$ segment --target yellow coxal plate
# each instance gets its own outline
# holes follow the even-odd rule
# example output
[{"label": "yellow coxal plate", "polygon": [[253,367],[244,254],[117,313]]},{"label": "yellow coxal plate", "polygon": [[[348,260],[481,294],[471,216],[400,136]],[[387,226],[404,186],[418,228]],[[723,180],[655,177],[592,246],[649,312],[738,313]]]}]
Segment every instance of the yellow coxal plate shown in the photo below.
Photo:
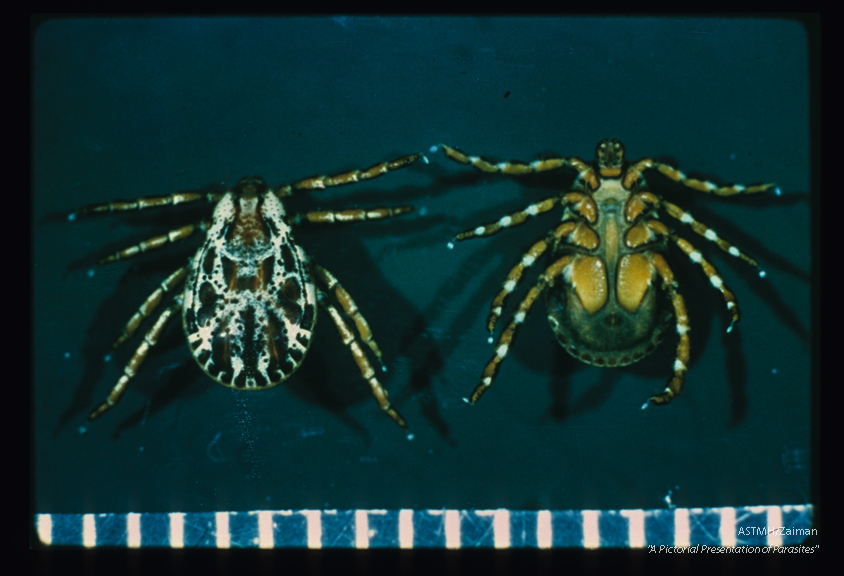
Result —
[{"label": "yellow coxal plate", "polygon": [[598,248],[600,241],[596,232],[586,224],[582,222],[576,223],[576,225],[574,230],[569,237],[569,241],[578,246],[591,250]]},{"label": "yellow coxal plate", "polygon": [[624,309],[632,313],[638,310],[647,291],[650,286],[652,277],[652,267],[646,255],[636,253],[623,256],[619,263],[617,286],[617,299]]},{"label": "yellow coxal plate", "polygon": [[570,281],[583,307],[588,313],[593,314],[599,310],[606,304],[608,296],[608,284],[605,262],[598,256],[577,256],[571,266]]}]

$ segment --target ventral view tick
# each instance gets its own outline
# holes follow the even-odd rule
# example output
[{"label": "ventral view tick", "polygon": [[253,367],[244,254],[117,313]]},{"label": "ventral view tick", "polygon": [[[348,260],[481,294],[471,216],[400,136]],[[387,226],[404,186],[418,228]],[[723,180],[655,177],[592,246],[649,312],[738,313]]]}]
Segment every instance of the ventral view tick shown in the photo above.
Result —
[{"label": "ventral view tick", "polygon": [[258,176],[246,176],[225,192],[202,193],[186,191],[128,201],[115,201],[85,206],[71,216],[175,206],[204,200],[214,206],[212,217],[148,239],[101,259],[100,264],[121,261],[200,233],[205,235],[201,246],[187,262],[172,273],[149,295],[125,326],[113,348],[131,339],[143,323],[169,298],[171,302],[158,314],[108,395],[88,416],[89,423],[101,416],[119,402],[169,322],[180,315],[190,351],[201,369],[217,383],[238,390],[261,390],[278,385],[292,375],[305,360],[321,308],[330,317],[382,410],[397,424],[407,430],[407,423],[388,398],[388,393],[378,379],[362,345],[381,363],[381,352],[360,309],[332,272],[316,263],[294,239],[293,228],[306,221],[317,225],[387,219],[412,212],[413,206],[361,208],[288,214],[282,200],[299,190],[318,190],[372,179],[413,164],[422,154],[413,154],[388,162],[383,162],[364,170],[354,170],[331,176],[316,176],[273,188]]},{"label": "ventral view tick", "polygon": [[591,164],[576,157],[554,157],[532,162],[492,162],[441,144],[448,158],[484,172],[520,175],[563,169],[578,173],[573,186],[493,222],[459,233],[454,240],[461,241],[490,236],[558,207],[562,208],[561,220],[542,238],[535,242],[512,268],[492,302],[487,321],[490,341],[510,295],[516,290],[527,269],[546,257],[537,279],[512,313],[476,386],[467,401],[474,404],[494,382],[520,328],[538,297],[544,296],[547,319],[560,345],[571,355],[586,363],[603,367],[618,367],[635,363],[654,351],[669,330],[672,319],[678,338],[673,370],[664,390],[650,397],[642,407],[669,404],[683,389],[690,356],[690,325],[683,296],[672,269],[675,248],[701,269],[711,286],[721,294],[731,318],[729,332],[740,317],[738,302],[719,273],[691,243],[674,232],[661,218],[663,212],[732,256],[758,269],[757,262],[678,206],[650,191],[645,177],[661,175],[692,190],[722,196],[780,191],[773,183],[722,186],[689,177],[671,166],[646,157],[633,163],[625,159],[625,148],[619,140],[612,138],[599,142]]}]

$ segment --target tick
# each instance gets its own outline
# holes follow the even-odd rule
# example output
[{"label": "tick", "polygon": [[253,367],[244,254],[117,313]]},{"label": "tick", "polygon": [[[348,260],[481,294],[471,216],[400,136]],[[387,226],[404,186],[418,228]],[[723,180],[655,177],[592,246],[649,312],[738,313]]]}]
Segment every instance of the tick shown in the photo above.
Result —
[{"label": "tick", "polygon": [[601,141],[596,148],[594,161],[587,163],[576,157],[556,157],[530,162],[491,162],[442,144],[442,149],[450,159],[485,172],[519,175],[562,169],[574,170],[578,175],[572,187],[492,222],[457,234],[454,240],[461,241],[490,236],[559,207],[563,209],[560,221],[541,239],[533,244],[511,270],[492,302],[487,321],[490,340],[510,295],[517,289],[527,270],[546,257],[541,273],[511,315],[477,384],[467,401],[474,405],[493,383],[518,331],[538,297],[544,296],[547,319],[560,345],[571,355],[586,363],[603,367],[618,367],[635,363],[654,351],[668,331],[673,316],[678,341],[672,375],[663,391],[650,397],[645,404],[666,405],[681,393],[688,368],[690,349],[690,327],[686,306],[670,264],[672,246],[701,268],[712,287],[720,292],[731,318],[728,333],[740,317],[738,302],[719,273],[690,242],[676,234],[661,219],[663,212],[731,255],[758,269],[757,262],[678,206],[650,191],[644,174],[659,174],[692,190],[723,196],[780,191],[773,183],[722,186],[688,177],[674,167],[646,158],[630,163],[621,142],[613,138]]}]

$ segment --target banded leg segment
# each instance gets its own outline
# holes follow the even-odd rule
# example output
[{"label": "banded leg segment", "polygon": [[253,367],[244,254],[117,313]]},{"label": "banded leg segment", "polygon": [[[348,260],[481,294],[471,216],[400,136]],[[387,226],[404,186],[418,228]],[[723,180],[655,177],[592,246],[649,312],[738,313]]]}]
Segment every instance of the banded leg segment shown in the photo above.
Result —
[{"label": "banded leg segment", "polygon": [[327,293],[332,293],[345,312],[354,322],[361,339],[367,344],[381,364],[382,371],[386,371],[386,367],[383,365],[382,354],[372,335],[371,330],[366,320],[360,312],[356,304],[350,295],[331,272],[318,264],[314,264],[313,268],[316,279],[320,282],[322,289]]},{"label": "banded leg segment", "polygon": [[405,205],[392,207],[380,207],[365,209],[354,209],[339,211],[313,211],[302,214],[296,214],[291,217],[291,222],[295,224],[305,221],[313,223],[336,223],[364,221],[385,219],[409,213],[415,210],[413,206]]},{"label": "banded leg segment", "polygon": [[576,157],[567,158],[561,157],[556,157],[539,160],[528,163],[517,161],[513,161],[493,163],[478,156],[468,155],[457,149],[444,144],[440,145],[447,157],[459,163],[470,165],[483,172],[492,173],[498,172],[511,175],[521,175],[565,168],[575,169],[580,174],[591,170],[588,164]]},{"label": "banded leg segment", "polygon": [[720,291],[731,316],[731,323],[726,332],[731,332],[734,325],[740,321],[740,311],[736,297],[726,284],[717,269],[703,257],[701,253],[688,241],[670,232],[664,224],[656,220],[652,220],[647,223],[647,227],[658,234],[667,237],[687,255],[692,262],[700,266],[714,288]]},{"label": "banded leg segment", "polygon": [[[554,241],[567,237],[576,229],[577,224],[571,220],[560,225],[552,231],[543,239],[536,243],[523,254],[518,264],[511,269],[502,285],[501,289],[492,301],[487,321],[487,330],[492,334],[508,298],[513,291],[517,288],[523,277],[525,270],[534,264]],[[492,335],[489,340],[492,344]]]},{"label": "banded leg segment", "polygon": [[624,186],[629,189],[634,181],[639,179],[643,171],[647,169],[656,169],[665,176],[676,182],[699,192],[710,193],[720,196],[730,196],[738,194],[750,194],[761,193],[773,190],[779,195],[779,189],[775,183],[759,183],[750,185],[732,184],[725,186],[719,186],[711,182],[690,178],[681,171],[668,165],[649,158],[643,158],[629,167],[624,178]]},{"label": "banded leg segment", "polygon": [[691,227],[695,233],[716,244],[723,251],[737,258],[754,267],[758,267],[758,263],[752,258],[742,252],[736,247],[725,240],[719,237],[715,231],[705,225],[694,219],[692,215],[670,202],[662,201],[662,205],[670,216]]},{"label": "banded leg segment", "polygon": [[478,400],[493,383],[500,369],[501,364],[506,357],[513,343],[518,330],[525,320],[533,304],[540,295],[557,277],[562,275],[564,269],[572,262],[572,256],[564,256],[550,265],[540,276],[538,281],[520,303],[510,322],[499,338],[495,348],[495,353],[483,370],[481,381],[466,401],[471,404],[475,404]]},{"label": "banded leg segment", "polygon": [[113,350],[118,347],[133,336],[145,318],[149,317],[160,304],[165,294],[174,290],[182,285],[187,275],[188,266],[184,266],[175,271],[167,278],[150,294],[124,327],[123,332],[112,345]]},{"label": "banded leg segment", "polygon": [[98,418],[118,403],[126,391],[130,382],[137,374],[150,349],[157,344],[164,329],[173,316],[177,315],[182,306],[182,296],[176,296],[173,303],[166,309],[162,313],[146,334],[144,338],[123,370],[123,374],[118,380],[105,400],[94,409],[87,418],[89,423]]},{"label": "banded leg segment", "polygon": [[401,169],[409,166],[422,157],[422,153],[416,153],[391,161],[382,162],[364,170],[357,169],[331,176],[323,175],[308,178],[284,185],[278,188],[277,192],[278,196],[289,196],[296,190],[318,190],[330,187],[341,186],[380,177],[389,172]]},{"label": "banded leg segment", "polygon": [[205,220],[197,224],[190,224],[161,235],[144,240],[137,244],[123,249],[99,260],[98,265],[125,260],[147,251],[161,248],[170,243],[181,241],[189,237],[198,231],[205,232],[210,226],[210,221]]},{"label": "banded leg segment", "polygon": [[506,228],[521,225],[529,218],[549,211],[555,207],[561,200],[559,196],[553,196],[532,204],[516,212],[504,216],[495,222],[481,225],[471,230],[464,231],[459,233],[455,236],[455,240],[462,241],[474,238],[489,236],[493,235]]},{"label": "banded leg segment", "polygon": [[151,196],[144,197],[133,200],[115,200],[110,202],[87,205],[81,208],[77,212],[70,215],[69,219],[73,220],[77,214],[82,214],[139,210],[189,203],[204,200],[210,203],[217,203],[222,197],[224,193],[204,193],[185,191],[181,191],[169,195]]},{"label": "banded leg segment", "polygon": [[460,241],[493,235],[506,228],[521,225],[530,217],[536,216],[549,211],[559,204],[564,207],[570,207],[573,212],[587,221],[593,223],[597,221],[598,211],[595,201],[589,196],[581,192],[570,192],[563,195],[559,195],[543,199],[518,211],[504,216],[497,221],[479,226],[473,229],[462,232],[455,236],[455,240]]},{"label": "banded leg segment", "polygon": [[348,325],[344,320],[335,306],[327,301],[324,294],[320,292],[318,300],[319,304],[331,317],[341,337],[343,344],[349,347],[353,357],[361,372],[362,376],[369,384],[380,408],[401,427],[407,431],[408,426],[404,418],[390,403],[387,391],[375,377],[375,372]]},{"label": "banded leg segment", "polygon": [[[663,405],[667,404],[682,391],[690,355],[690,340],[688,334],[690,330],[688,317],[685,307],[684,300],[677,290],[678,286],[672,271],[663,256],[655,252],[652,256],[654,265],[662,281],[664,290],[666,290],[673,306],[676,320],[676,328],[679,338],[674,365],[674,374],[669,380],[667,385],[662,393],[650,397],[649,401],[656,405]],[[641,408],[645,409],[648,405],[647,401]]]}]

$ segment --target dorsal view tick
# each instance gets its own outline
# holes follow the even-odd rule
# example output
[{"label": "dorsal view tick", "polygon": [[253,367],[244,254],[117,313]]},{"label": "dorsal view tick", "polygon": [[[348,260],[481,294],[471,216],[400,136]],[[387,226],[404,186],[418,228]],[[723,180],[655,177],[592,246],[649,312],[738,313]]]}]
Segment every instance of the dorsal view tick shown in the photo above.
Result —
[{"label": "dorsal view tick", "polygon": [[331,176],[316,176],[272,189],[258,176],[243,177],[234,187],[223,193],[178,192],[170,195],[147,197],[132,201],[114,201],[80,208],[79,214],[137,210],[205,201],[215,205],[211,219],[183,226],[124,249],[101,260],[99,264],[120,261],[202,232],[206,235],[196,254],[170,275],[151,293],[126,325],[113,348],[130,339],[147,317],[151,316],[169,293],[173,299],[150,327],[106,399],[88,415],[89,423],[118,403],[152,347],[157,344],[166,325],[179,314],[194,359],[208,376],[222,385],[239,390],[260,390],[276,386],[291,376],[303,362],[311,342],[319,307],[329,315],[382,410],[405,430],[408,423],[392,405],[360,343],[364,343],[380,363],[382,354],[359,307],[333,274],[314,262],[293,237],[293,227],[304,221],[318,224],[378,220],[411,213],[412,205],[287,214],[282,199],[299,190],[315,190],[369,180],[413,164],[422,154],[413,154],[388,162],[383,162],[364,170],[354,170]]},{"label": "dorsal view tick", "polygon": [[756,268],[758,263],[681,208],[648,190],[644,171],[651,170],[693,190],[723,196],[761,193],[778,189],[771,183],[745,186],[737,184],[722,186],[691,178],[671,166],[646,158],[632,163],[625,159],[625,147],[614,138],[599,142],[592,164],[575,157],[558,157],[530,162],[491,162],[442,144],[446,156],[460,164],[469,164],[483,172],[521,175],[565,168],[578,172],[573,188],[538,201],[497,221],[456,234],[457,241],[490,236],[560,206],[563,210],[561,221],[527,250],[506,277],[502,287],[493,300],[486,327],[492,335],[508,299],[523,279],[524,272],[547,253],[548,261],[535,284],[522,299],[496,344],[495,349],[468,401],[474,404],[494,381],[520,327],[539,295],[544,296],[548,321],[560,345],[575,358],[592,365],[608,367],[631,365],[652,352],[663,339],[673,315],[679,339],[672,374],[665,388],[642,406],[668,404],[681,392],[688,367],[690,348],[690,327],[685,304],[669,262],[669,245],[675,246],[703,271],[712,286],[721,293],[731,318],[730,331],[740,316],[737,300],[713,265],[689,242],[678,235],[659,219],[661,210],[733,256]]}]

